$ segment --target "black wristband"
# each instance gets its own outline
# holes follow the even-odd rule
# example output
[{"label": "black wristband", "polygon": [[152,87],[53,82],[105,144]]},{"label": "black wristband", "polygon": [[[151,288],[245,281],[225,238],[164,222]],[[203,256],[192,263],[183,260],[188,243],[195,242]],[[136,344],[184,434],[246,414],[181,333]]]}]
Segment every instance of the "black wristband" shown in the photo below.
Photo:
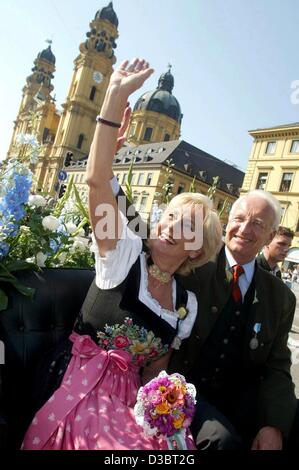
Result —
[{"label": "black wristband", "polygon": [[121,126],[121,124],[106,120],[107,119],[104,119],[98,115],[96,118],[96,121],[103,124],[116,128],[120,128]]}]

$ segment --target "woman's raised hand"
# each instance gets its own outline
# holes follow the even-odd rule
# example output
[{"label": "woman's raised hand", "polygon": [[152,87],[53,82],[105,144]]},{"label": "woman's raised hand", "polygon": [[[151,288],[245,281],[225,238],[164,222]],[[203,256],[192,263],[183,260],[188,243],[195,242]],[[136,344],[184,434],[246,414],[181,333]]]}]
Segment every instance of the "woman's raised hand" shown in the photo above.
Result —
[{"label": "woman's raised hand", "polygon": [[109,86],[112,88],[117,88],[124,96],[128,96],[133,93],[141,87],[145,81],[154,71],[144,59],[134,59],[131,63],[127,60],[122,63],[118,69],[114,71],[111,77]]}]

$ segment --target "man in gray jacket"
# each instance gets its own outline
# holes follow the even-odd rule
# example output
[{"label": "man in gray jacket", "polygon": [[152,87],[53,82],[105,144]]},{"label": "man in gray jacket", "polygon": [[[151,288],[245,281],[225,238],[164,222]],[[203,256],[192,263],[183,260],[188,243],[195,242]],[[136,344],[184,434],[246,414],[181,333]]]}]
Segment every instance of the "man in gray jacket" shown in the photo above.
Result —
[{"label": "man in gray jacket", "polygon": [[[255,258],[258,252],[273,239],[280,220],[280,207],[278,202],[269,192],[253,191],[238,199],[232,207],[226,231],[225,244],[215,260],[200,268],[186,278],[180,278],[184,286],[197,294],[199,309],[192,335],[172,357],[171,370],[183,372],[196,386],[199,394],[197,412],[193,427],[193,431],[199,448],[222,449],[244,447],[255,449],[281,449],[289,437],[294,420],[297,403],[290,373],[291,357],[287,344],[288,334],[292,325],[296,301],[294,294],[277,278],[257,265]],[[297,437],[299,430],[297,418]]]}]

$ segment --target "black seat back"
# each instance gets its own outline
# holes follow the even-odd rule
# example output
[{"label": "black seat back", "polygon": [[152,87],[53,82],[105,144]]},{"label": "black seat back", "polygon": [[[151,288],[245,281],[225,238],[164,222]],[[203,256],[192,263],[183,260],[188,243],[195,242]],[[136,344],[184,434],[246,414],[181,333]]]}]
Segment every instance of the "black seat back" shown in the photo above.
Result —
[{"label": "black seat back", "polygon": [[28,299],[6,284],[2,286],[9,295],[9,304],[7,310],[0,312],[0,340],[4,343],[5,359],[5,364],[1,366],[0,375],[0,419],[7,422],[6,429],[9,433],[7,448],[18,447],[31,417],[32,384],[37,366],[41,358],[56,345],[67,337],[70,333],[90,285],[95,275],[93,270],[83,269],[44,269],[42,273],[30,272],[22,272],[17,278],[25,285],[35,288],[34,300]]}]

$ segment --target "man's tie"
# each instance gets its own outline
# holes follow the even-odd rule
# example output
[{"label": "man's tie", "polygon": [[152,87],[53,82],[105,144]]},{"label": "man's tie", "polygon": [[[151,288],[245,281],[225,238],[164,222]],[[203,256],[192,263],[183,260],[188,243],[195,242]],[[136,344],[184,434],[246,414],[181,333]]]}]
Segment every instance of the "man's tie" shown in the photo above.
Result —
[{"label": "man's tie", "polygon": [[242,303],[242,294],[239,285],[238,281],[240,276],[244,273],[244,270],[242,266],[237,264],[232,267],[233,276],[232,289],[232,294],[233,298],[236,303]]}]

